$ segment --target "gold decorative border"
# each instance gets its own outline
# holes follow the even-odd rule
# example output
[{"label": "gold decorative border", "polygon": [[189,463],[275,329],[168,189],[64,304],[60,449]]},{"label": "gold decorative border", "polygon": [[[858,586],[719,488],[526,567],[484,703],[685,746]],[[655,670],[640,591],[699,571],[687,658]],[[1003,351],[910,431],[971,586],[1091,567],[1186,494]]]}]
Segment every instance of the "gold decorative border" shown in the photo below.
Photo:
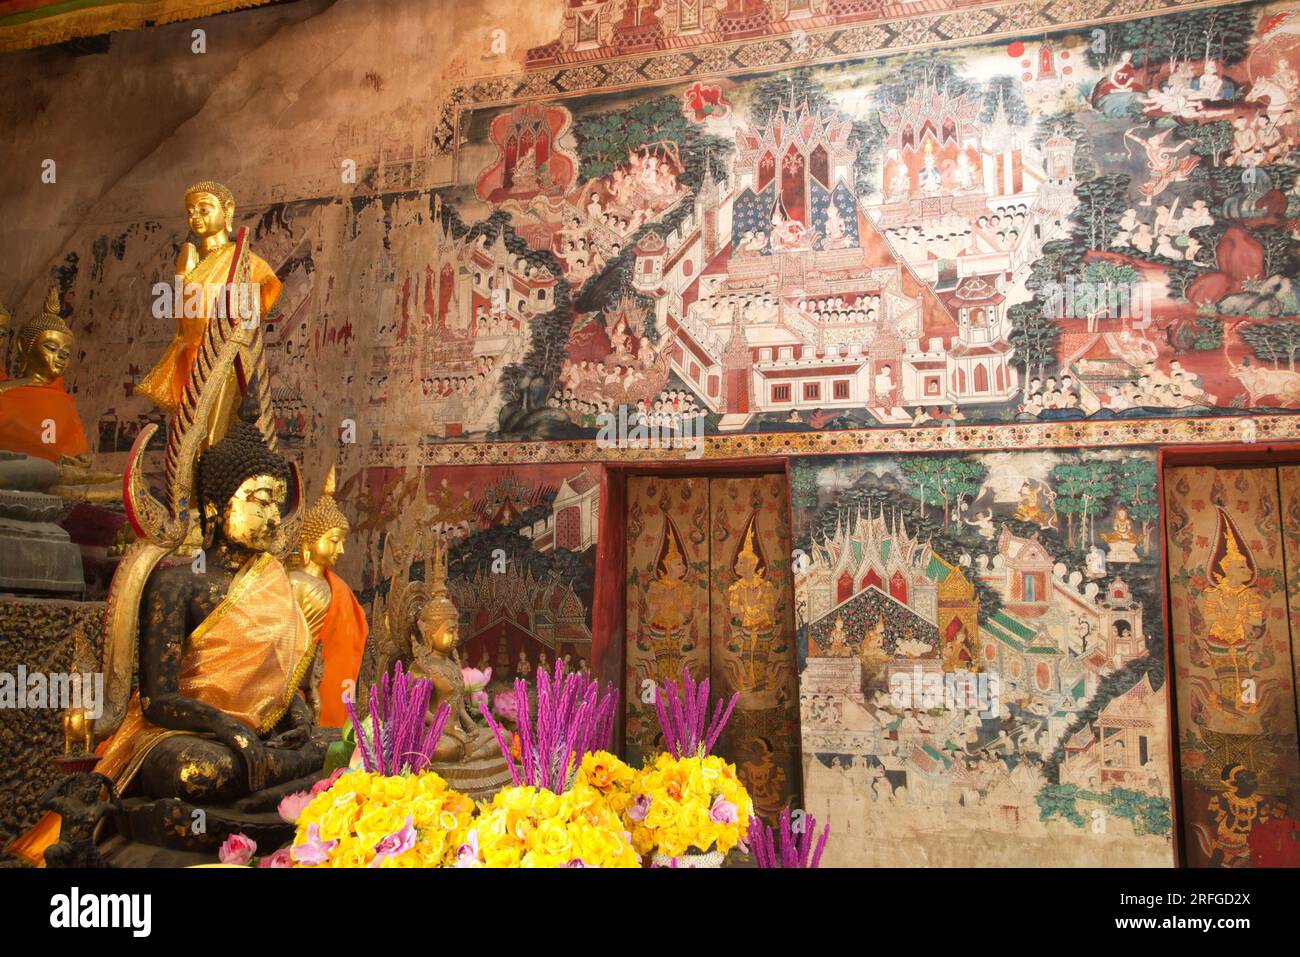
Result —
[{"label": "gold decorative border", "polygon": [[1237,444],[1253,434],[1254,444],[1300,441],[1300,415],[1270,414],[1192,418],[1020,423],[1008,425],[976,425],[714,435],[704,436],[698,455],[685,448],[645,449],[614,447],[594,440],[496,441],[411,446],[373,445],[365,450],[363,467],[514,465],[557,463],[618,463],[704,461],[787,456],[954,451],[970,452],[1055,448]]}]

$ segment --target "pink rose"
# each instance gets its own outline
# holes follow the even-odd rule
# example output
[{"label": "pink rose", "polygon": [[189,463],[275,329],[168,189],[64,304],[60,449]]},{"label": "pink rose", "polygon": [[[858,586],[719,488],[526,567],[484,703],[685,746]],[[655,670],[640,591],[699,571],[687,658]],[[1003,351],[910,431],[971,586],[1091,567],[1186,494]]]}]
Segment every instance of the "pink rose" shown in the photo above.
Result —
[{"label": "pink rose", "polygon": [[651,800],[647,795],[642,795],[628,808],[627,813],[628,818],[635,822],[639,822],[643,821],[650,807]]},{"label": "pink rose", "polygon": [[315,783],[312,787],[310,793],[313,796],[327,790],[335,784],[340,776],[345,772],[346,768],[338,768],[327,777]]},{"label": "pink rose", "polygon": [[219,849],[219,859],[222,864],[247,865],[257,850],[257,843],[240,832],[229,836],[223,843]]},{"label": "pink rose", "polygon": [[305,843],[294,845],[291,849],[291,859],[299,864],[310,865],[320,865],[328,862],[331,850],[338,844],[337,840],[321,841],[318,823],[313,823],[308,826]]},{"label": "pink rose", "polygon": [[285,847],[278,850],[274,853],[261,859],[258,863],[259,868],[292,868],[291,848]]},{"label": "pink rose", "polygon": [[303,810],[313,799],[313,794],[308,791],[299,791],[288,795],[280,801],[277,810],[282,820],[288,823],[296,823]]},{"label": "pink rose", "polygon": [[387,857],[397,857],[414,847],[417,840],[417,832],[413,825],[413,819],[412,815],[406,815],[403,828],[382,838],[375,847],[376,857],[370,862],[369,867],[379,867]]},{"label": "pink rose", "polygon": [[710,818],[714,823],[723,824],[735,824],[738,818],[737,811],[737,805],[726,800],[722,795],[718,795],[713,804],[710,811]]}]

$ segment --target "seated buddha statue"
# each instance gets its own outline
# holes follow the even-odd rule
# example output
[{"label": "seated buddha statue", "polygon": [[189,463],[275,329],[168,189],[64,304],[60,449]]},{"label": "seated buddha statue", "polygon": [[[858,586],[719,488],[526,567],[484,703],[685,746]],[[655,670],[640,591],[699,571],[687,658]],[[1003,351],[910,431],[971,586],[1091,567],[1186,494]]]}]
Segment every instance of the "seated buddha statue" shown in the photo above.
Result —
[{"label": "seated buddha statue", "polygon": [[205,560],[201,573],[193,564],[157,568],[150,576],[143,594],[138,660],[139,687],[118,730],[110,737],[96,770],[113,780],[120,794],[137,777],[143,794],[220,804],[321,770],[328,741],[314,726],[313,713],[297,690],[316,650],[308,626],[294,599],[288,575],[271,553],[279,531],[288,474],[287,462],[267,448],[254,426],[237,419],[223,439],[205,450],[198,460],[198,494],[204,528]]},{"label": "seated buddha statue", "polygon": [[10,379],[0,369],[0,448],[56,462],[65,456],[80,457],[88,453],[88,443],[74,400],[65,389],[64,374],[69,364],[75,339],[73,332],[61,315],[58,287],[51,287],[42,314],[25,324],[17,334],[15,343],[19,362],[18,376]]},{"label": "seated buddha statue", "polygon": [[446,579],[447,545],[435,545],[432,560],[432,578],[427,599],[419,611],[411,644],[412,658],[410,673],[414,678],[427,678],[434,684],[428,712],[432,717],[444,702],[450,707],[450,715],[434,753],[435,767],[439,762],[457,763],[482,759],[501,759],[493,732],[472,720],[467,707],[464,679],[456,650],[459,639],[459,612],[447,594]]},{"label": "seated buddha statue", "polygon": [[[227,307],[221,298],[232,293],[232,284],[244,280],[256,286],[258,294],[255,302],[240,300],[240,306],[259,309],[258,316],[266,316],[278,297],[282,286],[268,263],[247,250],[242,257],[247,266],[246,280],[236,276],[236,245],[232,240],[235,206],[232,192],[217,182],[200,182],[189,187],[185,192],[186,223],[199,243],[184,243],[175,266],[180,297],[172,303],[178,330],[162,357],[136,386],[136,393],[146,396],[166,412],[174,411],[180,403],[208,323]],[[213,422],[223,422],[237,402],[237,385],[232,381],[214,407]]]},{"label": "seated buddha statue", "polygon": [[[309,628],[294,598],[289,576],[270,551],[277,543],[289,469],[285,460],[268,449],[256,427],[238,418],[220,441],[206,449],[198,459],[197,493],[202,521],[205,560],[202,566],[189,563],[154,568],[144,585],[136,659],[139,686],[128,702],[120,724],[100,749],[95,771],[111,781],[118,794],[137,793],[147,798],[174,798],[210,806],[222,805],[320,772],[333,733],[321,731],[299,687],[316,651]],[[48,816],[10,848],[35,864],[58,837],[58,819]]]},{"label": "seated buddha statue", "polygon": [[333,497],[335,489],[335,469],[330,467],[321,496],[304,515],[297,550],[291,560],[290,578],[295,598],[302,610],[323,662],[318,678],[313,674],[312,690],[318,723],[323,727],[340,727],[348,720],[343,694],[355,695],[355,688],[368,634],[368,626],[364,611],[350,588],[332,569],[343,554],[350,524]]},{"label": "seated buddha statue", "polygon": [[1139,558],[1136,552],[1136,546],[1140,538],[1125,508],[1117,508],[1111,532],[1101,534],[1100,538],[1107,544],[1109,550],[1106,559],[1113,562],[1137,562]]}]

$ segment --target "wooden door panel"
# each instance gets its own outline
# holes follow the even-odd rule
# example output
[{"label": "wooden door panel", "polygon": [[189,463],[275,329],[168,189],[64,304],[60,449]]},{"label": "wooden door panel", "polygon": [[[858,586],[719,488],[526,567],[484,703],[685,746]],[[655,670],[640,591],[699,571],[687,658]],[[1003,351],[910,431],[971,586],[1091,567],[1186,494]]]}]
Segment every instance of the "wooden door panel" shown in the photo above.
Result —
[{"label": "wooden door panel", "polygon": [[1295,687],[1288,622],[1286,570],[1276,469],[1176,468],[1166,473],[1168,560],[1181,771],[1183,825],[1188,863],[1194,866],[1245,866],[1268,862],[1261,843],[1288,815],[1300,775],[1300,755],[1297,750]]},{"label": "wooden door panel", "polygon": [[794,642],[788,493],[784,476],[768,475],[749,478],[715,478],[710,482],[711,524],[711,683],[715,697],[729,698],[736,691],[741,696],[716,752],[734,762],[761,815],[770,820],[798,798],[800,769],[797,670]]},{"label": "wooden door panel", "polygon": [[661,750],[658,727],[648,683],[656,684],[666,680],[680,681],[684,666],[699,678],[709,673],[709,603],[708,480],[700,478],[629,477],[627,491],[627,649],[625,698],[627,759],[638,765],[644,756]]}]

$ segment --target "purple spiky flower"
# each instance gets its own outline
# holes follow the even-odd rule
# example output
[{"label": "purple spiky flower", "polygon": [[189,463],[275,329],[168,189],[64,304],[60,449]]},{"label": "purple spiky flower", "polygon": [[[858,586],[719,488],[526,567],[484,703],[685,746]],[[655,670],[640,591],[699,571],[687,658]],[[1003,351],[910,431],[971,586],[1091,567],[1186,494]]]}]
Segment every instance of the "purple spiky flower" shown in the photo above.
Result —
[{"label": "purple spiky flower", "polygon": [[776,833],[760,820],[755,820],[749,834],[754,862],[759,868],[818,868],[829,833],[829,823],[825,826],[814,849],[811,842],[816,828],[816,819],[806,813],[801,820],[800,833],[796,834],[791,821],[791,810],[787,808],[781,812]]},{"label": "purple spiky flower", "polygon": [[[369,696],[370,706],[367,720],[359,719],[351,698],[345,699],[345,707],[353,726],[365,771],[390,776],[423,771],[431,761],[450,715],[450,706],[444,701],[426,729],[425,721],[432,692],[432,682],[427,679],[411,679],[398,661],[391,676],[385,673],[379,683],[371,686]],[[369,740],[364,729],[368,722],[370,730]]]},{"label": "purple spiky flower", "polygon": [[518,721],[519,761],[515,760],[507,733],[488,709],[486,694],[476,695],[475,702],[495,737],[516,786],[523,784],[549,789],[557,793],[564,791],[585,754],[610,748],[619,692],[610,686],[602,695],[598,680],[577,672],[567,672],[562,661],[557,660],[552,674],[539,670],[536,679],[536,719],[531,718],[528,707],[528,683],[521,678],[515,680],[515,694],[520,706]]},{"label": "purple spiky flower", "polygon": [[734,693],[726,707],[720,698],[716,703],[711,721],[709,717],[709,680],[696,684],[687,668],[683,668],[682,694],[679,694],[677,683],[668,681],[658,687],[654,704],[666,748],[675,758],[690,756],[703,757],[711,752],[739,699],[739,693]]}]

